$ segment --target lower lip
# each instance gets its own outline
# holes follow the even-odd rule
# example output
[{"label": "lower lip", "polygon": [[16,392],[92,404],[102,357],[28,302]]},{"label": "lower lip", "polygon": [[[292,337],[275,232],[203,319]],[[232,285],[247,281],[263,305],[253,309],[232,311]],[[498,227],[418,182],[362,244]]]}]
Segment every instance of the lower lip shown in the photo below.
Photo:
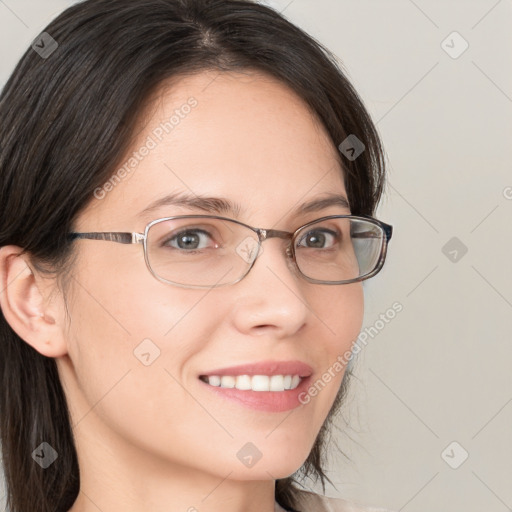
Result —
[{"label": "lower lip", "polygon": [[303,405],[299,399],[299,395],[305,392],[308,386],[311,376],[302,379],[297,388],[291,390],[277,391],[263,391],[241,390],[234,388],[223,388],[216,386],[212,386],[199,379],[198,381],[220,397],[238,402],[240,405],[257,410],[269,412],[282,412],[290,410]]}]

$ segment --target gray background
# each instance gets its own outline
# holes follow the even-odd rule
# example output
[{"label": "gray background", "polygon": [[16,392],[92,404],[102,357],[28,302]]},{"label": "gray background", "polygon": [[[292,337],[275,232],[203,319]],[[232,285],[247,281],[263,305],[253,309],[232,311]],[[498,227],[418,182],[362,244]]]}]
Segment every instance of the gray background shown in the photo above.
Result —
[{"label": "gray background", "polygon": [[[374,327],[355,364],[357,376],[339,421],[338,445],[351,460],[333,451],[328,474],[336,487],[328,486],[325,494],[402,511],[504,512],[512,509],[512,377],[510,372],[512,319],[512,175],[508,150],[512,136],[512,4],[510,0],[443,1],[439,0],[277,0],[268,2],[331,49],[342,62],[350,80],[358,90],[377,125],[387,151],[390,183],[376,216],[395,226],[385,269],[378,277],[365,283],[366,310],[363,330]],[[0,0],[0,86],[5,82],[22,53],[51,19],[73,2],[61,0]],[[378,320],[398,301],[404,309],[383,326]],[[304,486],[319,491],[318,485],[307,481]]]}]

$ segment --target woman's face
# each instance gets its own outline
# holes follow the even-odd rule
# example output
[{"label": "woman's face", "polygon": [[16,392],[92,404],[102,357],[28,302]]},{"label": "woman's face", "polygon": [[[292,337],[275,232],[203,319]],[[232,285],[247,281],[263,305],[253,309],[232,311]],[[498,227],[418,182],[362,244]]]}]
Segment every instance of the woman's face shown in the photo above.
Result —
[{"label": "woman's face", "polygon": [[[285,254],[286,241],[275,237],[263,242],[263,249],[249,274],[236,284],[212,289],[186,289],[159,281],[147,269],[141,244],[127,245],[105,241],[79,240],[75,242],[78,255],[72,275],[68,309],[71,320],[66,333],[67,355],[56,360],[71,408],[80,464],[90,457],[131,457],[136,452],[138,469],[151,460],[166,464],[168,471],[188,469],[240,480],[282,478],[295,472],[307,457],[337,394],[345,369],[334,363],[351,347],[360,330],[363,316],[363,292],[361,282],[348,285],[318,285],[298,277]],[[143,232],[147,222],[163,217],[190,214],[221,215],[235,219],[235,213],[207,211],[170,204],[142,213],[152,202],[171,193],[225,198],[242,206],[237,220],[256,227],[293,231],[308,222],[326,215],[351,213],[341,204],[306,213],[295,213],[301,204],[335,193],[346,197],[339,160],[327,134],[292,90],[264,74],[204,73],[181,79],[158,96],[121,168],[136,151],[137,155],[112,184],[103,188],[76,221],[75,231],[112,231]],[[239,391],[240,400],[198,378],[219,369],[271,361],[299,361],[312,368],[305,390],[330,369],[331,375],[305,405],[297,400],[298,391],[268,391],[275,396],[295,393],[295,399],[273,406],[258,395],[252,405],[249,399],[260,391]],[[90,446],[101,444],[107,451],[100,455]],[[279,373],[298,373],[290,369]]]}]

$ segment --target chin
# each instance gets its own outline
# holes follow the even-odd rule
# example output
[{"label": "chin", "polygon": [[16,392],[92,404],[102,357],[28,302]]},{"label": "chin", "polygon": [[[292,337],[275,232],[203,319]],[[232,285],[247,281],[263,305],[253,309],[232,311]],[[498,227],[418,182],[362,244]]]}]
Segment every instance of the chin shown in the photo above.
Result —
[{"label": "chin", "polygon": [[231,478],[242,480],[257,480],[282,479],[287,477],[298,471],[310,454],[299,449],[292,450],[288,446],[285,450],[268,450],[266,457],[264,452],[260,456],[262,458],[244,461],[232,468],[233,472],[230,477]]},{"label": "chin", "polygon": [[262,459],[251,468],[238,468],[230,474],[229,478],[233,480],[245,481],[262,480],[274,480],[287,478],[296,472],[300,468],[302,464],[294,465],[278,463],[274,464],[269,463],[263,464],[263,459]]}]

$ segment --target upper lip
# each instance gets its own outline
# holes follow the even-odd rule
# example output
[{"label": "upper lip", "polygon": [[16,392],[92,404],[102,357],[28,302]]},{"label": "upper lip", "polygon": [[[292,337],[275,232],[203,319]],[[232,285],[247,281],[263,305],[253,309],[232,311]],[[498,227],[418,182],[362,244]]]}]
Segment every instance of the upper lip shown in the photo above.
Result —
[{"label": "upper lip", "polygon": [[255,363],[245,364],[213,370],[206,373],[202,373],[201,376],[208,376],[215,375],[219,376],[260,375],[297,375],[300,377],[309,377],[313,372],[312,366],[298,360],[282,361],[277,361],[269,360]]}]

